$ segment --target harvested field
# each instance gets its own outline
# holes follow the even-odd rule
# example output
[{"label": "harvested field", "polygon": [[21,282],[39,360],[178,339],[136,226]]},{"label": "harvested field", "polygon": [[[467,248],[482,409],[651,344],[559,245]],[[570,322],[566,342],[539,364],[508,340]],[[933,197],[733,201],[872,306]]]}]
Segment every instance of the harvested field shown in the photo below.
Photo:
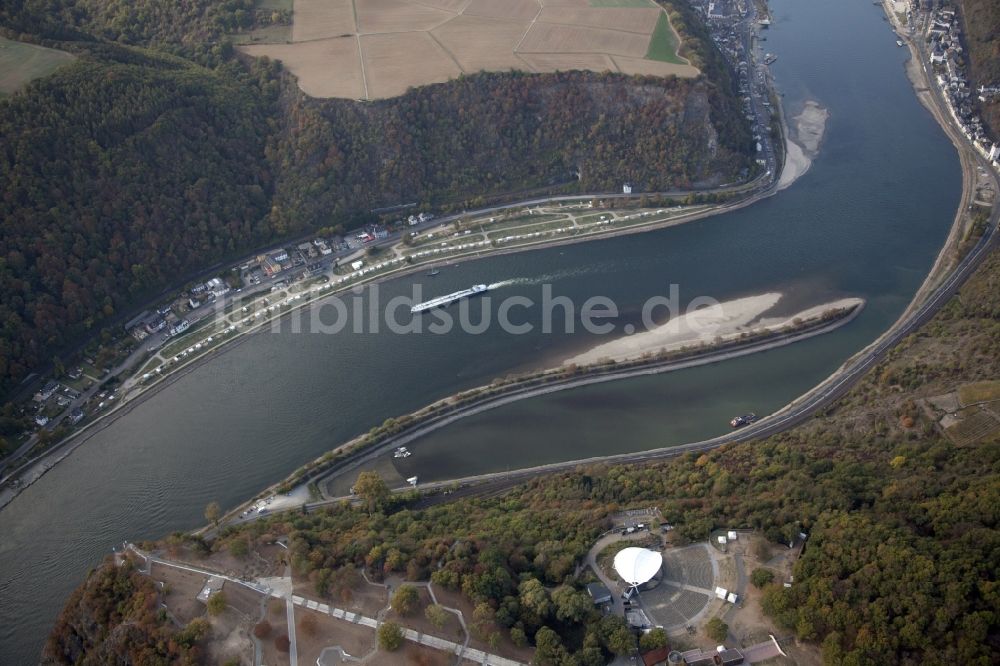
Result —
[{"label": "harvested field", "polygon": [[297,44],[252,45],[243,47],[244,52],[257,56],[265,56],[279,60],[298,77],[300,88],[307,94],[314,97],[331,97],[355,99],[366,97],[357,38],[353,37],[340,38],[320,40]]},{"label": "harvested field", "polygon": [[511,70],[525,69],[525,64],[514,52],[514,48],[527,29],[529,24],[481,17],[476,17],[463,15],[458,17],[433,31],[432,34],[447,52],[451,54],[465,72]]},{"label": "harvested field", "polygon": [[959,399],[962,406],[966,406],[981,402],[992,401],[1000,401],[1000,381],[984,381],[965,385],[960,387],[958,393]]},{"label": "harvested field", "polygon": [[655,6],[652,0],[589,0],[590,6],[594,7],[617,8],[642,8],[651,6]]},{"label": "harvested field", "polygon": [[0,95],[14,93],[32,80],[52,73],[59,67],[76,59],[72,54],[61,51],[10,40],[0,37]]},{"label": "harvested field", "polygon": [[402,0],[355,0],[359,34],[373,34],[394,32],[428,31],[454,18],[454,13]]},{"label": "harvested field", "polygon": [[535,18],[541,10],[541,6],[537,0],[472,0],[463,13],[467,15],[482,16],[512,20],[529,21]]},{"label": "harvested field", "polygon": [[630,9],[613,9],[565,7],[547,7],[538,15],[537,22],[609,29],[651,35],[660,17],[666,15],[656,8]]},{"label": "harvested field", "polygon": [[600,72],[607,71],[618,72],[617,64],[608,56],[601,54],[520,54],[521,59],[536,71],[555,71],[586,70]]},{"label": "harvested field", "polygon": [[645,59],[614,56],[612,58],[621,72],[632,75],[650,75],[663,77],[673,75],[681,77],[693,77],[698,75],[698,69],[689,64],[677,64],[666,62],[661,62]]},{"label": "harvested field", "polygon": [[279,59],[298,79],[301,90],[312,96],[375,100],[403,94],[411,87],[447,81],[464,73],[516,70],[538,72],[575,70],[608,71],[661,76],[697,76],[699,72],[677,56],[678,41],[665,12],[648,0],[297,0],[294,4],[291,44],[279,38],[267,45],[266,34],[243,36],[245,53]]},{"label": "harvested field", "polygon": [[429,6],[455,13],[462,13],[464,10],[471,0],[420,0],[420,4]]},{"label": "harvested field", "polygon": [[411,32],[393,34],[365,35],[361,37],[361,48],[364,59],[368,93],[370,98],[387,98],[403,94],[411,86],[442,82],[456,77],[462,73],[458,65],[427,32]]},{"label": "harvested field", "polygon": [[292,38],[293,42],[299,42],[355,34],[357,30],[355,23],[354,10],[352,0],[296,0],[294,4]]},{"label": "harvested field", "polygon": [[535,22],[529,30],[518,49],[518,53],[536,53],[559,54],[592,53],[627,56],[642,58],[646,53],[649,42],[648,35],[588,27],[539,23]]}]

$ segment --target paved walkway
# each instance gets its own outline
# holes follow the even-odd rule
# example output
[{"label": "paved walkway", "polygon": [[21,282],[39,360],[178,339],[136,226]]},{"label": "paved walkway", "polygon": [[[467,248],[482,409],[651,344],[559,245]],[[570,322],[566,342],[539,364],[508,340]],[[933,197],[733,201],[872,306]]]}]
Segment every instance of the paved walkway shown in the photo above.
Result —
[{"label": "paved walkway", "polygon": [[752,664],[762,662],[780,656],[787,656],[780,647],[776,639],[771,635],[770,640],[740,650],[744,656],[746,663]]},{"label": "paved walkway", "polygon": [[[291,645],[290,658],[292,666],[297,666],[294,627],[294,605],[329,615],[335,618],[375,629],[381,624],[377,619],[341,609],[292,593],[290,576],[262,579],[252,582],[245,581],[202,568],[177,563],[162,559],[140,550],[131,543],[125,547],[141,557],[149,563],[155,563],[201,574],[207,576],[213,576],[247,587],[265,595],[286,599],[290,641]],[[404,638],[412,642],[450,653],[458,657],[480,664],[492,666],[528,666],[520,662],[502,657],[435,636],[425,634],[409,629],[404,629]]]},{"label": "paved walkway", "polygon": [[[286,616],[288,628],[288,636],[290,644],[289,655],[290,666],[298,666],[297,661],[297,652],[296,631],[294,615],[294,595],[286,594],[284,597],[286,601]],[[289,582],[289,587],[291,583],[291,569],[290,565],[286,565],[285,577]]]},{"label": "paved walkway", "polygon": [[584,563],[592,569],[605,587],[611,592],[612,600],[612,612],[617,615],[624,616],[624,606],[621,597],[622,590],[618,582],[611,579],[601,570],[597,563],[597,556],[610,544],[620,541],[631,541],[647,537],[649,532],[641,531],[626,535],[622,535],[619,528],[611,531],[601,537],[596,541],[588,552]]},{"label": "paved walkway", "polygon": [[[409,629],[403,629],[404,639],[449,653],[480,664],[495,666],[526,666],[522,663],[492,654],[432,635],[425,634]],[[293,604],[315,611],[326,614],[338,619],[374,629],[378,627],[380,623],[377,619],[335,607],[296,595],[292,595],[291,600]]]}]

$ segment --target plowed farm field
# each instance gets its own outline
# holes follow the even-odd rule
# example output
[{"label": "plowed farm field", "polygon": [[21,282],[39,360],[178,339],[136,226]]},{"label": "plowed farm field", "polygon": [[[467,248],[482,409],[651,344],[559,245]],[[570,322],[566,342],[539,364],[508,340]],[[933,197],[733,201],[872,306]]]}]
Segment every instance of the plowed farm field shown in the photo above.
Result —
[{"label": "plowed farm field", "polygon": [[504,71],[547,72],[576,69],[650,75],[692,77],[699,72],[677,53],[682,43],[664,11],[651,0],[294,0],[290,41],[278,43],[251,43],[240,47],[249,54],[277,59],[298,77],[300,88],[311,96],[369,100],[389,98],[405,93],[409,88],[442,82],[479,71]]}]

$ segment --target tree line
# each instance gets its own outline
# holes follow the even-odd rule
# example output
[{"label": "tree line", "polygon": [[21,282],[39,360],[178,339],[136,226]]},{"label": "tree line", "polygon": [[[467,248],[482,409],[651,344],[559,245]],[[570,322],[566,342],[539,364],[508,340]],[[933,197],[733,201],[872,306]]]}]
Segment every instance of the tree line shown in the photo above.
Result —
[{"label": "tree line", "polygon": [[276,61],[245,59],[222,35],[265,19],[244,16],[253,8],[250,0],[178,2],[97,0],[19,0],[0,6],[0,24],[7,35],[25,37],[77,53],[79,60],[0,102],[0,175],[5,181],[0,216],[0,396],[71,343],[93,333],[187,273],[268,242],[325,227],[353,228],[371,219],[370,209],[415,200],[428,207],[474,205],[479,198],[550,186],[570,190],[616,190],[627,180],[638,190],[664,190],[731,181],[750,163],[750,140],[736,102],[713,79],[686,80],[576,72],[536,75],[480,74],[414,90],[398,98],[371,103],[306,98]]},{"label": "tree line", "polygon": [[[636,641],[620,621],[595,613],[576,572],[592,542],[610,526],[614,512],[656,505],[678,543],[706,540],[714,528],[754,528],[778,545],[807,536],[790,588],[765,569],[752,571],[752,583],[764,589],[762,608],[785,631],[820,646],[824,662],[833,665],[955,663],[992,664],[1000,631],[1000,530],[1000,440],[995,433],[972,445],[954,445],[917,400],[1000,374],[1000,293],[994,287],[1000,271],[1000,253],[996,252],[935,318],[898,348],[825,414],[788,433],[650,465],[597,466],[533,480],[498,497],[464,498],[418,510],[410,498],[391,494],[376,474],[363,474],[355,488],[364,501],[357,507],[346,504],[307,514],[279,514],[251,524],[225,529],[214,542],[191,541],[202,552],[226,549],[236,557],[249,557],[251,548],[286,535],[295,576],[310,581],[314,594],[336,603],[349,598],[363,568],[371,578],[393,575],[433,583],[467,596],[475,611],[471,626],[483,640],[506,639],[536,648],[536,664],[595,664],[633,649]],[[92,594],[101,599],[113,592],[101,586],[106,574],[93,573],[67,604],[49,653],[66,654],[65,639],[80,622],[78,595]],[[100,614],[97,624],[117,621]]]}]

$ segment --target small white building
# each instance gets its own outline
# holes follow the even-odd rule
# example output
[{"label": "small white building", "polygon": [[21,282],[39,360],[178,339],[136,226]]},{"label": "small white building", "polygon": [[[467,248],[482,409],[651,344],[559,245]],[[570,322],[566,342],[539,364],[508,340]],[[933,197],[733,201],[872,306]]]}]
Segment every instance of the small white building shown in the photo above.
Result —
[{"label": "small white building", "polygon": [[632,188],[631,184],[627,183],[623,184],[622,189],[623,194],[631,194],[632,192]]},{"label": "small white building", "polygon": [[362,268],[364,264],[365,263],[361,260],[357,260],[351,263],[351,269],[356,271]]}]

